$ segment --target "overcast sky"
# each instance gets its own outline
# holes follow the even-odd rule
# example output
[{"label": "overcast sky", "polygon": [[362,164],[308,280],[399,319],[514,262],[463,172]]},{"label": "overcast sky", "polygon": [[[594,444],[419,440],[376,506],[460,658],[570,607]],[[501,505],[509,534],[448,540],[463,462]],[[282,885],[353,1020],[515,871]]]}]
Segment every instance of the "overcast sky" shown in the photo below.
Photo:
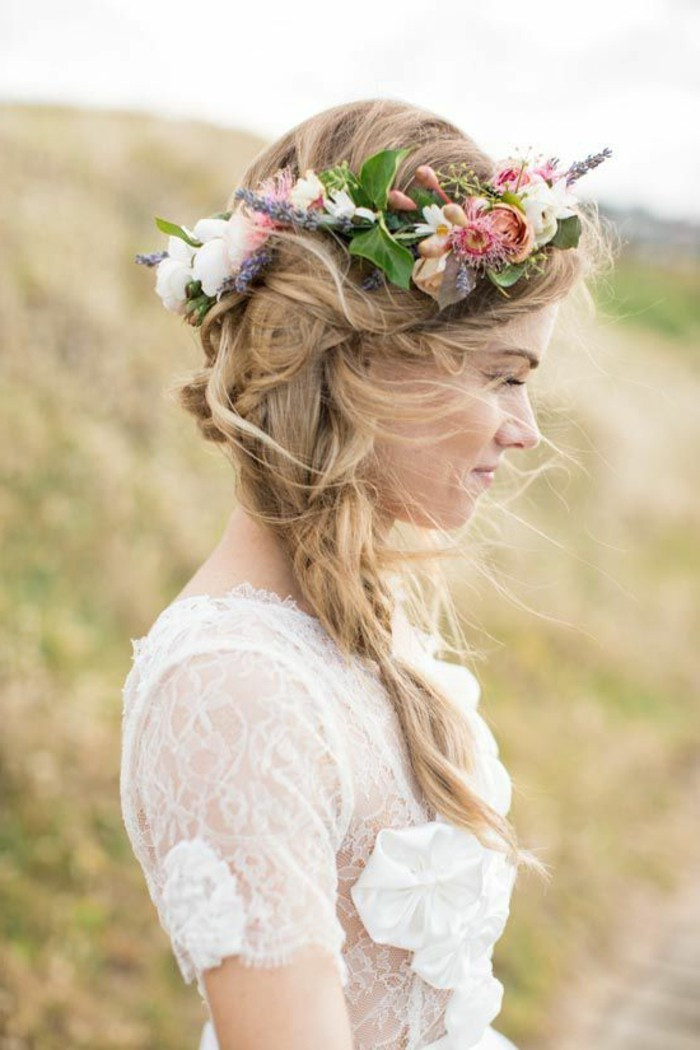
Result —
[{"label": "overcast sky", "polygon": [[526,149],[558,156],[564,165],[609,146],[614,156],[579,182],[577,192],[611,204],[638,204],[666,217],[700,219],[700,138],[697,131],[700,94],[700,0],[592,0],[571,4],[557,0],[466,0],[452,5],[416,0],[371,0],[243,3],[237,0],[3,0],[0,40],[0,97],[4,100],[41,100],[134,109],[192,117],[245,129],[271,139],[313,113],[344,101],[373,96],[400,98],[439,112],[468,132],[495,160]]}]

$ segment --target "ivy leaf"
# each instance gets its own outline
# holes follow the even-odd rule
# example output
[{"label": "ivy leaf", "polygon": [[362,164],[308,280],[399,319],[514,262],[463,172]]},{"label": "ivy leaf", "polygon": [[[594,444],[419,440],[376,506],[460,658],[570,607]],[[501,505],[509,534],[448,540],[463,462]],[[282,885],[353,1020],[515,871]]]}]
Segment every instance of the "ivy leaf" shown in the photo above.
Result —
[{"label": "ivy leaf", "polygon": [[362,188],[369,197],[373,206],[377,209],[382,210],[386,209],[388,193],[395,178],[398,167],[404,157],[412,151],[408,148],[394,150],[390,149],[381,151],[369,158],[364,162],[360,171],[359,180]]},{"label": "ivy leaf", "polygon": [[354,235],[349,246],[349,254],[367,258],[385,273],[391,282],[407,290],[409,289],[414,260],[412,253],[400,244],[380,225],[376,224],[371,229]]},{"label": "ivy leaf", "polygon": [[555,247],[564,249],[577,247],[581,232],[581,223],[578,215],[574,215],[566,218],[557,220],[557,230],[555,235],[548,243]]},{"label": "ivy leaf", "polygon": [[164,233],[180,238],[192,247],[196,248],[201,247],[203,242],[191,238],[187,232],[180,226],[156,216],[155,220],[157,227]]},{"label": "ivy leaf", "polygon": [[490,270],[487,270],[488,277],[498,286],[503,288],[512,286],[523,274],[526,268],[526,262],[516,264],[512,264],[508,265],[498,272]]}]

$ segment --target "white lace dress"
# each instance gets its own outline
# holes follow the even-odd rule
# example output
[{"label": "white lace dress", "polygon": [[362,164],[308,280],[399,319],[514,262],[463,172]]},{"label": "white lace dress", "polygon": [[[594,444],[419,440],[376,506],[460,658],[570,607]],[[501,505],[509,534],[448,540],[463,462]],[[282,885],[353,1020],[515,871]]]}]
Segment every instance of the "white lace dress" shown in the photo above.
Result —
[{"label": "white lace dress", "polygon": [[[500,1010],[502,986],[492,973],[491,955],[506,922],[513,879],[500,853],[483,848],[473,836],[449,824],[427,806],[412,771],[398,721],[373,664],[361,658],[346,659],[319,622],[292,600],[244,583],[217,597],[202,595],[175,600],[161,612],[144,638],[133,640],[133,662],[123,688],[121,803],[126,829],[185,982],[195,981],[206,1003],[202,971],[238,954],[249,965],[284,965],[303,944],[319,944],[334,959],[347,1001],[356,1050],[498,1050],[514,1046],[489,1024]],[[511,784],[490,729],[477,710],[479,687],[470,671],[434,657],[432,640],[400,618],[394,630],[394,648],[435,676],[470,717],[480,747],[475,788],[504,815],[510,807]],[[206,1021],[199,1050],[217,1050],[213,1026]]]}]

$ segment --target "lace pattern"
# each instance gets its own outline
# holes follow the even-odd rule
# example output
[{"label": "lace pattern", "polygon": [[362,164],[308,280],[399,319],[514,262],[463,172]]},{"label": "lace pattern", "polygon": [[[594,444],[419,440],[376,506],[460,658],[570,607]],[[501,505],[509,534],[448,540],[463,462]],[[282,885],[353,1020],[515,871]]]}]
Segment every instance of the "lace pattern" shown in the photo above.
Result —
[{"label": "lace pattern", "polygon": [[[453,1050],[446,1019],[465,1029],[493,1010],[498,988],[473,964],[459,991],[430,981],[415,968],[416,955],[406,946],[379,939],[352,896],[386,828],[414,834],[440,817],[426,805],[414,777],[396,714],[373,667],[363,660],[347,660],[315,617],[302,611],[294,601],[243,583],[220,597],[200,596],[175,600],[159,616],[144,639],[133,639],[133,663],[123,689],[122,808],[126,829],[185,981],[196,980],[203,996],[202,971],[235,953],[248,965],[276,965],[289,961],[302,945],[316,944],[334,959],[348,1004],[356,1050]],[[491,731],[478,712],[479,685],[468,670],[435,659],[433,639],[414,628],[395,647],[448,689],[473,725],[480,750],[474,788],[504,813],[510,804],[510,781]],[[494,931],[493,914],[487,922],[482,893],[483,930]],[[492,905],[506,923],[502,894]],[[429,955],[424,956],[425,974],[431,974]]]}]

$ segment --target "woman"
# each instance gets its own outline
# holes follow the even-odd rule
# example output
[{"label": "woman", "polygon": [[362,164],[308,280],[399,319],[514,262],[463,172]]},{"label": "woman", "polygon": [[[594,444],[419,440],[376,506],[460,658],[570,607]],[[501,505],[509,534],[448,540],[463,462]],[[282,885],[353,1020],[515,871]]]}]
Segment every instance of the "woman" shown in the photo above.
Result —
[{"label": "woman", "polygon": [[[206,364],[180,386],[181,402],[235,465],[237,502],[219,543],[134,649],[134,663],[126,682],[121,792],[126,827],[185,980],[196,980],[210,1014],[200,1046],[219,1049],[446,1050],[513,1046],[489,1024],[500,1011],[503,988],[493,973],[492,952],[505,924],[518,864],[545,871],[517,842],[509,821],[510,781],[491,731],[477,709],[479,686],[467,668],[437,658],[440,617],[451,608],[436,566],[450,549],[448,532],[466,524],[505,456],[536,446],[540,437],[528,396],[526,378],[545,356],[560,301],[591,273],[602,243],[594,208],[577,207],[569,186],[610,151],[560,173],[555,161],[494,163],[460,129],[434,114],[399,101],[371,99],[329,109],[303,122],[253,159],[226,211],[189,229],[158,222],[170,235],[168,253],[138,258],[158,267],[157,290],[165,305],[200,329]],[[413,547],[392,544],[392,535],[411,526]]]}]

